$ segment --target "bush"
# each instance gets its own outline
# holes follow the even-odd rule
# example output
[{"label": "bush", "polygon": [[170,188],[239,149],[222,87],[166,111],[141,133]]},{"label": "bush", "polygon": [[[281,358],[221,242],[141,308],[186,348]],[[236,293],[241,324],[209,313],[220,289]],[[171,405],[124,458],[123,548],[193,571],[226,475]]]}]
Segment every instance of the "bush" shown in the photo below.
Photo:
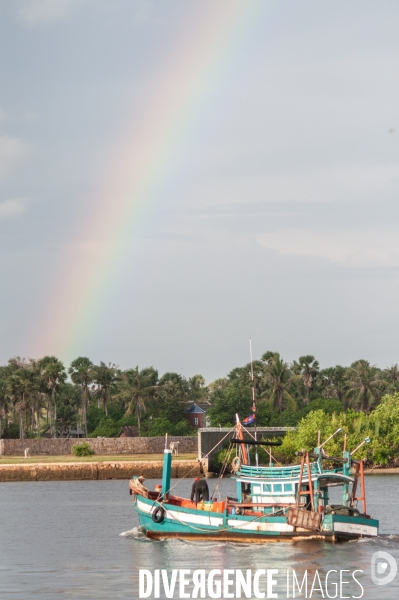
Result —
[{"label": "bush", "polygon": [[11,423],[3,427],[2,434],[2,438],[5,439],[18,439],[19,437],[19,427],[17,424]]},{"label": "bush", "polygon": [[94,450],[91,448],[87,442],[82,442],[82,443],[74,445],[73,445],[72,449],[72,453],[76,456],[90,456],[95,454]]},{"label": "bush", "polygon": [[231,472],[231,463],[233,459],[236,455],[235,449],[229,450],[229,448],[227,447],[214,454],[212,457],[212,465],[218,472],[222,469],[225,462],[228,458],[228,464],[226,470],[227,474]]}]

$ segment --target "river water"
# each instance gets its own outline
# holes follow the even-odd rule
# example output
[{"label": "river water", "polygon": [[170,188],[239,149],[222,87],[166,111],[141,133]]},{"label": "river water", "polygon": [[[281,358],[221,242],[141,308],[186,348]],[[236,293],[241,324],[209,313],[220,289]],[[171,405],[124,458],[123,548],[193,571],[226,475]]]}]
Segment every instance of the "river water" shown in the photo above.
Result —
[{"label": "river water", "polygon": [[[313,591],[311,598],[335,597],[334,583],[339,583],[340,570],[349,570],[341,575],[344,581],[349,580],[336,597],[359,597],[382,600],[399,599],[399,575],[388,585],[377,585],[372,582],[370,570],[371,558],[376,551],[387,551],[399,564],[399,510],[398,503],[399,477],[394,475],[367,476],[367,507],[369,514],[380,520],[380,537],[332,545],[320,541],[255,545],[223,543],[197,543],[178,540],[154,542],[140,536],[127,481],[25,482],[0,484],[0,598],[20,600],[46,600],[62,598],[109,600],[114,599],[134,599],[139,597],[139,569],[167,569],[169,574],[174,569],[239,569],[243,570],[278,569],[274,591],[281,598],[287,598],[286,571],[290,577],[294,569],[299,581],[306,569],[312,584],[317,570],[322,589]],[[226,479],[221,482],[222,496],[233,494],[234,481]],[[179,480],[176,494],[189,495],[191,481]],[[364,571],[355,575],[365,591],[353,580],[351,573],[356,570]],[[329,585],[325,585],[325,575],[330,570],[338,571],[330,574]],[[296,592],[296,598],[308,597],[303,593]],[[152,488],[155,482],[147,481],[146,485]],[[217,482],[210,480],[211,491]],[[180,598],[177,590],[173,598]],[[166,598],[161,587],[161,598]]]}]

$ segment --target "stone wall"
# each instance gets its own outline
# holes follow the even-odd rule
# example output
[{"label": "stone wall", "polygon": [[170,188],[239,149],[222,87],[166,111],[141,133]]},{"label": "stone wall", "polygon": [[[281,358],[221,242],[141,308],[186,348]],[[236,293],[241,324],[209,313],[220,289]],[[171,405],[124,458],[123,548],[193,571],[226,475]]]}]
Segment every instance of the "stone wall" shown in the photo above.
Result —
[{"label": "stone wall", "polygon": [[[163,461],[149,461],[143,462],[139,461],[123,462],[97,462],[40,464],[0,465],[0,482],[31,481],[55,481],[88,480],[129,479],[134,475],[143,475],[147,479],[162,479]],[[181,460],[174,458],[172,464],[171,478],[195,477],[200,475],[200,466],[197,460]]]},{"label": "stone wall", "polygon": [[[163,453],[165,442],[165,437],[135,437],[133,438],[96,438],[78,439],[67,438],[45,439],[34,439],[18,440],[10,439],[0,440],[0,455],[7,456],[23,456],[25,448],[29,448],[31,456],[38,455],[45,455],[56,456],[72,454],[72,446],[86,440],[97,455],[142,454],[159,454]],[[198,436],[183,436],[181,437],[170,437],[168,441],[179,441],[178,449],[180,454],[198,452]]]}]

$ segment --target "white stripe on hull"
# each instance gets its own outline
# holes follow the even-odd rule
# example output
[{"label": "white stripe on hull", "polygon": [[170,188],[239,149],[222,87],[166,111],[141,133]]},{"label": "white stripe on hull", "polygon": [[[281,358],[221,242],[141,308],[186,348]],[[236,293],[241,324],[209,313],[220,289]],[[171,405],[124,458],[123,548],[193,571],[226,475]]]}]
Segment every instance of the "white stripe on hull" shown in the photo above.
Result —
[{"label": "white stripe on hull", "polygon": [[232,520],[228,520],[227,524],[230,527],[236,528],[242,531],[256,531],[281,532],[294,532],[294,527],[285,523],[281,522],[273,523],[262,523],[258,521],[251,522],[247,521]]},{"label": "white stripe on hull", "polygon": [[155,508],[155,504],[154,506],[147,505],[149,504],[144,503],[138,499],[137,500],[137,506],[139,510],[148,514],[152,513]]},{"label": "white stripe on hull", "polygon": [[373,536],[378,536],[378,528],[373,526],[366,525],[359,523],[348,523],[344,522],[334,521],[334,533],[342,533],[362,535]]},{"label": "white stripe on hull", "polygon": [[[261,523],[257,521],[252,522],[244,520],[234,519],[229,519],[227,525],[241,531],[263,531],[280,533],[278,532],[294,532],[294,527],[284,523]],[[181,523],[187,523],[199,525],[204,525],[218,527],[223,525],[223,519],[219,517],[213,517],[206,513],[206,512],[202,515],[193,514],[167,509],[166,514],[167,517]],[[150,514],[154,511],[157,505],[152,506],[142,502],[138,498],[137,503],[137,507],[143,512]]]},{"label": "white stripe on hull", "polygon": [[[295,528],[287,523],[279,522],[268,522],[250,521],[238,519],[228,519],[227,524],[230,527],[239,531],[259,531],[281,533],[295,532]],[[223,518],[219,517],[214,517],[204,511],[201,515],[166,509],[166,516],[171,519],[183,524],[206,525],[206,526],[219,527],[223,525]],[[334,521],[334,533],[340,533],[352,535],[378,536],[378,527],[357,523],[350,523]],[[137,499],[137,508],[141,511],[147,514],[151,514],[158,505],[150,505]]]},{"label": "white stripe on hull", "polygon": [[205,510],[203,516],[175,511],[167,510],[166,513],[167,517],[183,523],[188,523],[205,525],[217,527],[223,525],[223,519],[207,516]]},{"label": "white stripe on hull", "polygon": [[[176,511],[168,509],[165,509],[167,518],[169,518],[177,521],[177,522],[211,526],[217,527],[223,525],[223,518],[219,517],[213,517],[208,513],[204,510],[202,515],[192,514],[184,512]],[[158,505],[152,506],[137,500],[137,505],[140,510],[148,514],[152,513]]]}]

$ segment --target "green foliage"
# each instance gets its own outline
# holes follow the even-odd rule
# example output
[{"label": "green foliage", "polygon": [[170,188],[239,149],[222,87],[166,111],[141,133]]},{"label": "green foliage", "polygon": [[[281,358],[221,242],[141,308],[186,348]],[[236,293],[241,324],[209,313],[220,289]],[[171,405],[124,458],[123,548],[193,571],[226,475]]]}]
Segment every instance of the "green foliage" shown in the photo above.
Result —
[{"label": "green foliage", "polygon": [[[207,386],[204,378],[198,374],[186,379],[178,373],[168,372],[160,377],[153,367],[136,367],[121,371],[114,364],[101,362],[96,366],[86,357],[80,357],[73,361],[68,370],[70,381],[66,382],[66,369],[54,355],[37,360],[16,357],[0,368],[0,432],[2,437],[36,437],[46,431],[57,437],[69,435],[69,430],[80,426],[91,436],[109,437],[118,435],[123,425],[136,426],[141,435],[162,436],[167,432],[171,435],[196,435],[186,418],[188,402],[210,401],[208,417],[212,426],[234,426],[236,412],[242,420],[252,412],[252,387],[256,398],[258,426],[298,426],[298,431],[287,436],[282,447],[275,450],[284,460],[293,460],[300,445],[314,447],[319,427],[324,438],[335,428],[342,426],[348,437],[348,447],[354,448],[368,435],[373,443],[361,449],[358,456],[366,456],[376,464],[389,464],[399,458],[398,404],[399,382],[399,368],[397,364],[382,370],[364,360],[355,361],[350,367],[336,366],[320,370],[318,361],[309,353],[290,363],[285,362],[279,352],[268,352],[253,362],[253,382],[249,364],[234,369],[225,377],[217,380]],[[342,451],[342,438],[338,436],[328,444],[328,452]]]},{"label": "green foliage", "polygon": [[87,426],[89,434],[93,432],[99,425],[104,416],[104,411],[96,406],[93,405],[88,408],[87,415]]},{"label": "green foliage", "polygon": [[83,443],[76,444],[72,446],[72,453],[76,456],[90,456],[95,454],[94,450],[91,448],[87,442],[81,442]]},{"label": "green foliage", "polygon": [[221,471],[227,459],[229,463],[226,468],[226,473],[230,472],[230,465],[233,459],[236,455],[234,449],[229,451],[229,448],[224,448],[212,456],[212,463],[213,467],[217,472]]},{"label": "green foliage", "polygon": [[75,407],[68,404],[61,404],[57,411],[57,416],[55,425],[58,437],[68,437],[70,429],[76,429],[77,425],[77,417],[78,419],[77,411]]},{"label": "green foliage", "polygon": [[170,420],[165,417],[158,417],[152,421],[147,431],[149,437],[159,437],[163,436],[167,433],[174,436],[185,436],[196,435],[197,431],[192,428],[189,423],[185,418],[181,420],[176,423],[172,423]]},{"label": "green foliage", "polygon": [[318,398],[309,402],[309,405],[295,412],[284,411],[284,425],[289,426],[295,426],[307,415],[312,411],[321,410],[327,415],[331,415],[335,413],[342,413],[344,410],[343,403],[336,399]]},{"label": "green foliage", "polygon": [[9,423],[9,424],[2,428],[2,438],[7,439],[18,439],[19,437],[19,429],[18,424],[13,423]]},{"label": "green foliage", "polygon": [[120,425],[116,422],[109,416],[103,416],[95,430],[88,436],[92,438],[97,437],[114,437],[118,435],[121,429]]},{"label": "green foliage", "polygon": [[235,414],[238,413],[243,418],[250,414],[252,405],[252,397],[250,376],[248,368],[242,369],[235,369],[229,373],[227,379],[222,379],[218,380],[213,384],[212,391],[212,406],[208,412],[210,418],[211,426],[231,427],[235,422]]},{"label": "green foliage", "polygon": [[287,433],[280,448],[275,448],[275,455],[283,462],[292,462],[296,460],[295,452],[303,449],[312,450],[317,444],[318,431],[320,430],[322,441],[326,439],[341,426],[343,432],[339,435],[335,436],[324,448],[327,454],[338,456],[342,455],[343,443],[342,435],[347,434],[347,449],[353,450],[368,436],[372,442],[363,446],[356,454],[357,459],[366,458],[376,465],[386,465],[399,458],[399,393],[395,392],[392,396],[387,395],[383,397],[379,406],[369,415],[352,411],[334,413],[326,420],[326,412],[321,409],[309,412],[299,423],[295,431]]}]

